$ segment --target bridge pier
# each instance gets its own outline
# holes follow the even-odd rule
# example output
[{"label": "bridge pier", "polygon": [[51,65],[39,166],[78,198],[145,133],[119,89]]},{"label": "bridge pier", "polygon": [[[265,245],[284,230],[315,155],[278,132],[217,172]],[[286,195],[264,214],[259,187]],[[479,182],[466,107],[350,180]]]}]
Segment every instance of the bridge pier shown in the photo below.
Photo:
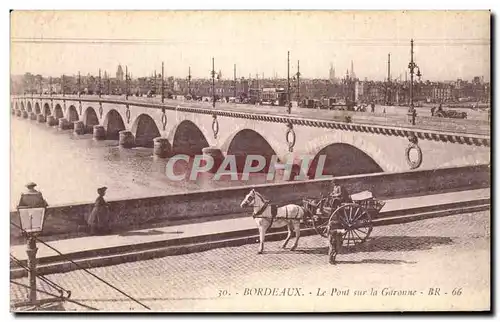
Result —
[{"label": "bridge pier", "polygon": [[11,108],[11,114],[14,115],[16,114],[16,110],[13,108]]},{"label": "bridge pier", "polygon": [[29,115],[30,120],[36,120],[37,119],[37,115],[33,112],[32,111]]},{"label": "bridge pier", "polygon": [[131,131],[124,130],[119,132],[119,146],[125,148],[130,148],[134,147],[135,143],[135,139],[134,136]]},{"label": "bridge pier", "polygon": [[94,125],[93,128],[93,139],[96,140],[104,140],[106,137],[106,132],[104,127],[100,125]]},{"label": "bridge pier", "polygon": [[75,121],[77,122],[73,122],[74,126],[74,134],[81,135],[85,133],[85,127],[83,122],[81,121]]},{"label": "bridge pier", "polygon": [[46,121],[45,116],[42,114],[38,114],[37,116],[36,114],[36,119],[38,123],[45,123]]},{"label": "bridge pier", "polygon": [[50,126],[54,126],[58,125],[58,123],[53,115],[49,115],[48,117],[47,115],[47,125]]},{"label": "bridge pier", "polygon": [[154,141],[154,147],[153,151],[154,155],[155,155],[162,158],[166,158],[171,156],[171,146],[167,138],[159,137],[155,138],[154,137],[153,143]]},{"label": "bridge pier", "polygon": [[211,169],[208,170],[208,172],[213,173],[217,172],[217,171],[225,158],[220,148],[214,147],[206,147],[202,149],[203,156],[211,157],[213,159],[214,163]]},{"label": "bridge pier", "polygon": [[26,111],[22,111],[22,117],[26,119],[28,118],[28,112]]},{"label": "bridge pier", "polygon": [[19,110],[16,110],[16,116],[21,117],[22,115],[22,114],[21,110],[17,109]]},{"label": "bridge pier", "polygon": [[70,124],[68,120],[64,118],[59,118],[58,121],[58,128],[61,130],[65,130],[70,128]]}]

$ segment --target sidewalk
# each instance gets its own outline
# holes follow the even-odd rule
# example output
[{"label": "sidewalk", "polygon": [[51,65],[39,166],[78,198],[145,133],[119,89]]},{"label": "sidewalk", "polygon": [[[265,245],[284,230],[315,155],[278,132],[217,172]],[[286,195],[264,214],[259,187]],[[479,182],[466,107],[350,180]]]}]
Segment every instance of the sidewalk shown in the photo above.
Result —
[{"label": "sidewalk", "polygon": [[[173,226],[135,230],[112,235],[100,236],[91,236],[53,241],[48,244],[57,249],[62,253],[68,255],[72,254],[78,257],[78,253],[101,250],[105,252],[118,248],[122,248],[131,251],[142,245],[146,247],[148,243],[152,248],[155,243],[169,245],[189,244],[201,238],[213,241],[220,239],[223,234],[257,234],[257,228],[254,219],[249,215],[248,217]],[[385,200],[386,204],[380,213],[380,217],[388,217],[393,216],[399,211],[409,211],[427,207],[452,205],[458,202],[471,202],[490,198],[490,189],[479,189],[478,190],[464,191],[407,198]],[[39,261],[49,257],[59,256],[58,254],[39,242],[37,257]],[[10,253],[20,260],[27,260],[26,245],[17,245],[10,248]]]}]

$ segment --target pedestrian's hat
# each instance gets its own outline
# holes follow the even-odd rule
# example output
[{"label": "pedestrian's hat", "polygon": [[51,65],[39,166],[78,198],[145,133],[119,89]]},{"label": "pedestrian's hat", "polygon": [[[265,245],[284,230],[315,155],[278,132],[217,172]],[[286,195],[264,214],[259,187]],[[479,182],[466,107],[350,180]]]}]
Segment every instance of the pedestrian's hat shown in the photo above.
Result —
[{"label": "pedestrian's hat", "polygon": [[105,192],[107,189],[107,187],[101,187],[97,189],[98,193]]},{"label": "pedestrian's hat", "polygon": [[33,182],[30,182],[26,184],[27,189],[28,188],[31,188],[37,186],[37,184]]}]

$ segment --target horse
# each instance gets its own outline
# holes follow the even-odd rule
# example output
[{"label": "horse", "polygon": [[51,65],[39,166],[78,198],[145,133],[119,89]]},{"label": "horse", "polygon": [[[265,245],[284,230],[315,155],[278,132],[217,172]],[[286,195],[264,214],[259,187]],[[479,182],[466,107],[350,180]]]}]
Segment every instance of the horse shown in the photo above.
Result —
[{"label": "horse", "polygon": [[304,216],[304,209],[300,206],[293,204],[289,204],[279,208],[273,205],[270,205],[270,201],[253,189],[246,195],[246,196],[240,205],[242,208],[247,207],[253,207],[253,213],[252,215],[256,222],[259,230],[260,242],[258,254],[262,254],[264,249],[265,233],[270,228],[278,228],[286,225],[288,229],[288,233],[287,237],[281,247],[285,249],[292,235],[292,230],[294,230],[296,238],[294,243],[290,250],[296,250],[300,236],[300,223]]}]

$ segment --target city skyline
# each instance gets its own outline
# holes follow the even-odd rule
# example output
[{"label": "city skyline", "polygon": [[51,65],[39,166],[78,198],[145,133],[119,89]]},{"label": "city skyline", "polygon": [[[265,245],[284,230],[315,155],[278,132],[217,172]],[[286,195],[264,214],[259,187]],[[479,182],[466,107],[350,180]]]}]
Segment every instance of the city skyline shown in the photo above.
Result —
[{"label": "city skyline", "polygon": [[454,12],[382,12],[302,12],[215,12],[211,11],[199,12],[54,12],[16,11],[11,14],[11,74],[31,73],[57,77],[63,74],[97,74],[99,68],[114,76],[118,64],[125,66],[137,78],[161,72],[161,62],[165,61],[165,77],[187,78],[189,66],[193,78],[210,78],[211,60],[215,56],[215,71],[222,71],[223,78],[233,78],[233,64],[237,64],[237,78],[253,76],[272,78],[275,73],[281,78],[287,78],[287,51],[290,51],[290,74],[294,75],[299,60],[302,77],[329,79],[330,64],[335,68],[337,77],[344,77],[353,60],[356,75],[361,79],[384,80],[387,76],[387,54],[391,52],[391,79],[404,78],[410,58],[410,38],[415,40],[414,57],[423,74],[422,80],[442,81],[460,78],[468,80],[480,75],[488,82],[490,78],[490,20],[488,11]]}]

